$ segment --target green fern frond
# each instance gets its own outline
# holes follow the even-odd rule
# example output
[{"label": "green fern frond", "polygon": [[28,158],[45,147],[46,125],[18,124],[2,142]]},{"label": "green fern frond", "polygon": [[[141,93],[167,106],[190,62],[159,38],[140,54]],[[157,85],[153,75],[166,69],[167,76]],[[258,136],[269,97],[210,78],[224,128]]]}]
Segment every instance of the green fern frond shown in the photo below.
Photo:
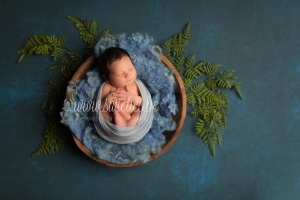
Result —
[{"label": "green fern frond", "polygon": [[40,54],[44,55],[49,53],[49,50],[52,50],[51,46],[47,45],[43,45],[45,46],[41,46],[35,47],[30,51],[36,54]]},{"label": "green fern frond", "polygon": [[222,116],[221,111],[217,111],[216,115],[214,120],[215,120],[214,126],[218,133],[219,132],[220,132],[221,129],[225,129],[225,125],[226,126],[223,121],[222,118]]},{"label": "green fern frond", "polygon": [[108,35],[110,34],[110,29],[107,29],[100,34],[100,38],[104,38]]},{"label": "green fern frond", "polygon": [[232,82],[232,86],[231,89],[236,91],[238,95],[239,98],[242,99],[243,99],[242,95],[241,86],[241,82]]},{"label": "green fern frond", "polygon": [[222,66],[221,64],[216,63],[212,64],[210,63],[206,63],[202,65],[200,69],[201,71],[201,72],[205,73],[210,76],[214,76],[218,69],[218,68]]},{"label": "green fern frond", "polygon": [[52,36],[44,36],[46,37],[41,37],[41,39],[45,42],[43,43],[48,43],[50,45],[54,47],[61,47],[65,41],[66,37],[64,36],[60,37]]},{"label": "green fern frond", "polygon": [[191,113],[194,117],[198,116],[202,116],[205,112],[205,111],[201,105],[200,105],[196,107],[191,111]]},{"label": "green fern frond", "polygon": [[203,136],[205,133],[205,124],[203,120],[202,119],[198,119],[198,121],[196,123],[196,129],[198,137],[203,137]]},{"label": "green fern frond", "polygon": [[82,55],[78,54],[74,52],[70,52],[68,53],[73,65],[77,66],[74,68],[78,68],[78,66],[79,66],[83,63],[83,59]]},{"label": "green fern frond", "polygon": [[210,119],[210,115],[209,108],[205,105],[201,106],[199,108],[199,115],[202,115],[204,122],[205,122],[209,124],[211,120]]},{"label": "green fern frond", "polygon": [[62,86],[65,82],[66,84],[66,79],[65,78],[61,78],[57,77],[52,79],[48,82],[51,84],[55,86]]},{"label": "green fern frond", "polygon": [[187,88],[191,86],[193,79],[191,79],[185,78],[184,80],[183,78],[183,83],[185,88]]},{"label": "green fern frond", "polygon": [[182,38],[181,34],[176,34],[172,36],[171,39],[171,46],[172,48],[176,47],[180,47],[180,45]]},{"label": "green fern frond", "polygon": [[45,108],[49,103],[50,102],[54,100],[57,95],[57,91],[58,89],[57,87],[53,87],[53,88],[46,90],[45,100],[43,104],[41,109]]},{"label": "green fern frond", "polygon": [[172,52],[173,54],[173,56],[178,57],[180,57],[186,52],[184,48],[180,47],[175,47]]},{"label": "green fern frond", "polygon": [[210,143],[208,145],[209,148],[212,156],[215,156],[216,150],[215,145],[215,141],[214,139],[212,143],[210,139]]},{"label": "green fern frond", "polygon": [[217,110],[211,107],[208,107],[208,111],[209,113],[205,120],[205,123],[206,121],[209,125],[209,126],[211,129],[214,128],[215,122],[216,121],[221,118],[220,117],[219,113],[216,111]]},{"label": "green fern frond", "polygon": [[87,31],[81,31],[80,34],[80,38],[85,42],[92,46],[96,43],[95,40],[94,36],[90,33]]},{"label": "green fern frond", "polygon": [[199,69],[195,68],[187,68],[184,74],[185,77],[189,79],[194,79],[198,78],[198,77],[201,73]]},{"label": "green fern frond", "polygon": [[207,78],[209,79],[205,80],[205,84],[209,89],[214,90],[214,89],[216,86],[216,82],[215,78]]},{"label": "green fern frond", "polygon": [[217,90],[215,94],[216,96],[224,102],[224,104],[228,104],[229,103],[228,96],[227,94],[218,90]]},{"label": "green fern frond", "polygon": [[98,34],[99,28],[99,24],[94,20],[93,21],[91,24],[90,31],[91,33],[95,38]]},{"label": "green fern frond", "polygon": [[51,70],[60,70],[63,75],[67,78],[71,78],[70,76],[74,73],[83,62],[83,60],[82,56],[74,52],[68,52],[68,57],[63,57],[57,64],[53,65],[48,69]]},{"label": "green fern frond", "polygon": [[93,46],[96,44],[97,40],[98,31],[99,27],[98,23],[94,20],[92,23],[87,20],[72,16],[68,16],[68,18],[72,20],[75,24],[79,31],[80,37],[82,40],[91,46]]},{"label": "green fern frond", "polygon": [[232,86],[232,82],[226,79],[222,78],[218,78],[217,81],[217,85],[218,87],[227,88],[231,88]]},{"label": "green fern frond", "polygon": [[165,53],[169,53],[170,52],[172,48],[171,41],[172,39],[171,38],[169,39],[162,44],[162,51],[165,56]]},{"label": "green fern frond", "polygon": [[209,103],[224,104],[224,102],[216,95],[215,94],[213,90],[212,92],[212,90],[208,88],[205,88],[201,89],[199,92],[198,90],[198,95],[201,96],[204,100],[205,98],[205,102]]},{"label": "green fern frond", "polygon": [[222,117],[222,119],[221,119],[224,125],[225,127],[227,122],[228,111],[228,109],[229,111],[228,106],[224,105],[222,105],[220,109],[220,113]]},{"label": "green fern frond", "polygon": [[55,117],[53,117],[53,111],[52,114],[48,115],[48,121],[46,124],[46,131],[45,129],[46,134],[44,135],[44,139],[41,143],[38,148],[32,155],[33,156],[37,156],[41,154],[51,154],[55,152],[63,149],[66,143],[66,141],[68,130],[64,125],[60,123],[60,118],[58,115],[55,119]]},{"label": "green fern frond", "polygon": [[179,55],[175,61],[174,60],[174,65],[177,70],[180,74],[182,77],[183,68],[183,64],[184,60],[183,62],[184,58],[183,60],[183,55],[180,56]]},{"label": "green fern frond", "polygon": [[212,156],[214,156],[216,152],[215,144],[217,140],[217,135],[213,134],[209,134],[207,138],[206,139],[205,141],[204,139],[204,144],[207,145],[211,152]]},{"label": "green fern frond", "polygon": [[48,69],[49,70],[61,70],[63,66],[64,68],[65,64],[63,64],[60,62],[59,62],[55,64],[50,66]]},{"label": "green fern frond", "polygon": [[186,95],[186,97],[187,103],[191,105],[192,106],[194,106],[196,102],[196,100],[194,94],[190,93]]},{"label": "green fern frond", "polygon": [[51,56],[55,58],[53,59],[56,60],[56,59],[61,57],[65,52],[65,50],[61,48],[57,47],[55,47],[53,52],[52,52]]},{"label": "green fern frond", "polygon": [[185,60],[184,66],[187,68],[193,68],[195,63],[196,57],[195,59],[195,54],[192,55],[187,57],[186,62]]},{"label": "green fern frond", "polygon": [[217,140],[220,147],[222,144],[222,133],[218,132],[217,136]]},{"label": "green fern frond", "polygon": [[189,40],[191,37],[190,33],[189,35],[190,29],[190,23],[189,23],[183,28],[182,33],[184,39]]},{"label": "green fern frond", "polygon": [[177,66],[177,70],[180,72],[181,76],[183,76],[183,72],[182,67],[183,66],[181,58],[185,52],[184,46],[187,45],[191,36],[189,35],[190,25],[191,24],[187,24],[183,29],[182,32],[178,33],[174,35],[163,43],[162,46],[162,52],[163,54],[172,64]]},{"label": "green fern frond", "polygon": [[204,62],[202,61],[199,62],[195,65],[194,66],[195,60],[195,55],[191,55],[193,56],[189,56],[186,60],[186,61],[184,65],[186,68],[186,72],[185,70],[184,76],[191,79],[197,79],[200,74],[201,76],[201,67],[203,66]]},{"label": "green fern frond", "polygon": [[219,72],[219,76],[216,77],[216,83],[218,87],[227,88],[232,88],[233,84],[232,80],[236,79],[238,77],[233,76],[234,70],[230,69],[227,70],[223,72],[221,71]]},{"label": "green fern frond", "polygon": [[43,54],[41,55],[49,54],[49,52],[52,52],[51,56],[55,57],[53,58],[55,59],[61,56],[63,51],[60,47],[62,46],[66,38],[65,36],[53,36],[37,35],[33,35],[25,44],[25,46],[17,53],[22,53],[22,54],[19,59],[18,62],[20,62],[28,56],[34,54]]},{"label": "green fern frond", "polygon": [[195,95],[196,101],[198,105],[202,105],[203,102],[205,105],[205,100],[200,97],[199,95]]},{"label": "green fern frond", "polygon": [[171,47],[173,48],[178,47],[182,47],[182,48],[186,45],[188,44],[188,40],[184,39],[182,33],[178,33],[171,37]]},{"label": "green fern frond", "polygon": [[214,131],[210,130],[206,130],[204,134],[201,137],[203,141],[204,145],[208,146],[208,148],[209,148],[212,155],[213,156],[214,156],[216,151],[215,146],[215,144],[217,140],[217,133]]},{"label": "green fern frond", "polygon": [[202,83],[197,83],[193,84],[190,88],[190,91],[194,94],[198,94],[202,91],[204,84]]},{"label": "green fern frond", "polygon": [[201,72],[201,68],[205,65],[205,61],[202,60],[198,62],[193,68],[199,69]]}]

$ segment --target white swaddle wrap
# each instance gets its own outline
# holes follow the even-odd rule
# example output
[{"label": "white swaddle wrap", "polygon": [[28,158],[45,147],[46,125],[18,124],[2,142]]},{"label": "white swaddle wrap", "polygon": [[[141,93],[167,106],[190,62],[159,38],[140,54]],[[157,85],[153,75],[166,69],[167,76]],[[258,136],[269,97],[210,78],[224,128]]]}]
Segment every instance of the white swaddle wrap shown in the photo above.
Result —
[{"label": "white swaddle wrap", "polygon": [[[101,113],[101,109],[96,112],[95,111],[96,119],[94,122],[95,127],[99,135],[104,139],[110,142],[121,144],[128,144],[136,142],[142,139],[147,132],[148,132],[151,127],[153,119],[153,105],[151,96],[148,90],[141,80],[137,79],[136,78],[136,82],[139,89],[142,99],[141,109],[141,113],[138,121],[136,125],[127,127],[122,126],[118,126],[104,119]],[[96,98],[96,102],[101,101],[102,91],[103,87],[105,83],[103,83],[100,87]]]}]

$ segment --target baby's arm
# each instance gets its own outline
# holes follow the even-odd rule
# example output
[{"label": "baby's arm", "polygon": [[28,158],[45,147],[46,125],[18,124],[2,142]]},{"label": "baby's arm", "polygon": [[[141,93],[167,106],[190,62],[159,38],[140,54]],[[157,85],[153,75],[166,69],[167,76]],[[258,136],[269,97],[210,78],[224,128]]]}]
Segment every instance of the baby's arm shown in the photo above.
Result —
[{"label": "baby's arm", "polygon": [[106,83],[103,87],[102,91],[101,100],[101,107],[102,111],[109,111],[110,109],[110,107],[113,103],[114,102],[113,95],[111,92],[111,88],[110,84]]}]

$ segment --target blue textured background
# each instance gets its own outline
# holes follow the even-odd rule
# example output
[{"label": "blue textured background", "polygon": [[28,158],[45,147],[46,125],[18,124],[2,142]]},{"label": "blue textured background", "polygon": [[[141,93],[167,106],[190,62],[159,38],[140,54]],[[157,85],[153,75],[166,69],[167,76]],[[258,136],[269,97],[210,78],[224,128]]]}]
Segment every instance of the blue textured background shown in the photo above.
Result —
[{"label": "blue textured background", "polygon": [[[299,15],[300,1],[259,0],[179,1],[78,1],[65,0],[55,1],[39,1],[3,0],[1,4],[1,30],[0,35],[1,55],[0,114],[1,139],[0,156],[1,160],[0,177],[0,199],[7,199],[172,199],[300,199],[300,169],[299,146],[300,98],[299,90],[300,80],[300,19]],[[46,118],[45,110],[40,110],[44,98],[45,90],[51,87],[47,82],[50,78],[57,76],[59,72],[47,71],[48,67],[54,63],[49,56],[32,56],[17,64],[18,57],[17,53],[32,34],[67,35],[66,46],[77,52],[83,52],[83,45],[73,22],[66,18],[69,14],[91,20],[96,19],[100,25],[100,31],[110,27],[112,34],[140,32],[153,36],[156,44],[161,44],[172,35],[180,31],[187,22],[191,23],[192,38],[187,48],[187,55],[196,53],[196,58],[224,64],[222,69],[234,68],[242,84],[244,100],[239,100],[233,92],[229,93],[230,101],[230,110],[222,147],[217,149],[216,157],[212,157],[208,149],[196,135],[194,128],[194,120],[188,115],[182,133],[169,151],[154,161],[139,167],[124,169],[109,168],[93,161],[78,150],[73,141],[69,140],[65,149],[52,155],[33,157],[29,157],[42,140]]]}]

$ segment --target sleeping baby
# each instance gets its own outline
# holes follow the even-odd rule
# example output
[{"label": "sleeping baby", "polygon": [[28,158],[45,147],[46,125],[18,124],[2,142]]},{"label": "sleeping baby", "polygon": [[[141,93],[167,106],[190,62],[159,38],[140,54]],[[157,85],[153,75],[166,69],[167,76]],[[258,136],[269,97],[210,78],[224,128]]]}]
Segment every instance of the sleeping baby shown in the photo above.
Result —
[{"label": "sleeping baby", "polygon": [[153,118],[153,107],[150,94],[143,82],[138,79],[136,70],[127,51],[121,48],[115,47],[110,47],[103,52],[98,59],[98,64],[101,74],[105,81],[99,88],[98,95],[96,100],[101,102],[100,110],[96,114],[96,120],[94,123],[97,131],[101,137],[109,141],[117,143],[131,143],[140,140],[147,132],[151,126]]}]

